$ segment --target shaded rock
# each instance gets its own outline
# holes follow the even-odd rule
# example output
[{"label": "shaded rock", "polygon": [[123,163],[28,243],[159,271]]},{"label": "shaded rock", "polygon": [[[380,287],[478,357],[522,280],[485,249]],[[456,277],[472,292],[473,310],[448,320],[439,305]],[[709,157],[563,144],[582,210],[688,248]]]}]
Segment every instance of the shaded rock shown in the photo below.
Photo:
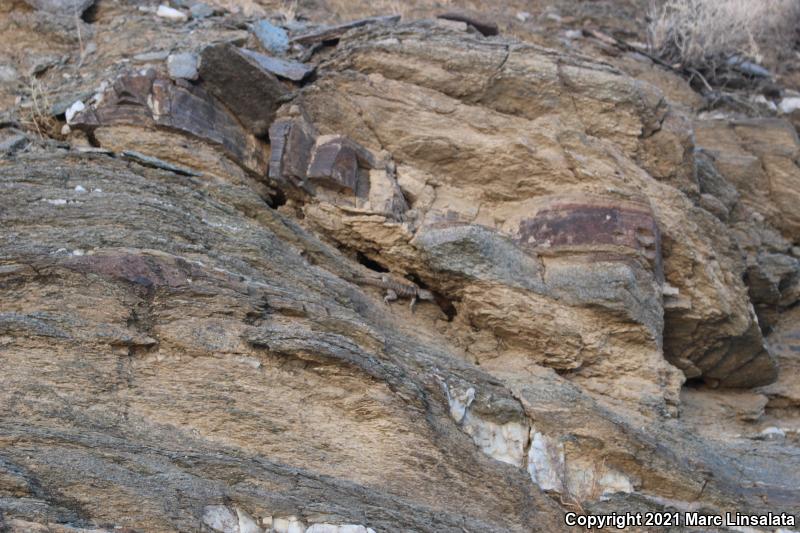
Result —
[{"label": "shaded rock", "polygon": [[757,321],[753,320],[748,330],[738,337],[727,339],[718,346],[707,352],[701,357],[692,360],[693,365],[701,371],[704,380],[714,386],[721,386],[737,388],[749,388],[770,384],[778,378],[778,368],[776,359],[766,348]]},{"label": "shaded rock", "polygon": [[735,207],[739,200],[739,193],[734,185],[729,182],[716,168],[713,157],[701,150],[695,156],[698,183],[700,191],[703,195],[707,194],[717,199],[722,205],[726,212],[730,212]]},{"label": "shaded rock", "polygon": [[722,221],[727,221],[729,216],[729,210],[722,201],[712,194],[704,193],[700,195],[699,205],[711,213]]},{"label": "shaded rock", "polygon": [[167,66],[170,77],[174,79],[181,79],[196,80],[198,77],[198,57],[192,53],[180,53],[178,54],[171,54],[167,59]]},{"label": "shaded rock", "polygon": [[391,25],[396,23],[401,19],[400,15],[391,15],[389,16],[380,16],[361,19],[333,26],[325,27],[312,32],[292,37],[291,42],[307,45],[320,42],[333,41],[337,40],[347,32],[355,28],[371,25]]},{"label": "shaded rock", "polygon": [[[704,120],[695,122],[696,144],[713,158],[715,168],[736,191],[742,205],[763,216],[789,240],[796,241],[800,238],[800,214],[794,207],[800,203],[800,168],[795,162],[800,156],[800,142],[795,129],[790,122],[782,119],[749,119],[745,120]],[[725,197],[719,198],[730,206],[732,196],[731,192],[725,192]],[[707,180],[709,173],[700,176]]]},{"label": "shaded rock", "polygon": [[771,253],[762,251],[748,258],[748,264],[746,282],[748,286],[750,296],[756,308],[759,318],[759,322],[763,330],[768,331],[779,319],[780,311],[795,304],[800,298],[800,261],[792,256],[781,253]]},{"label": "shaded rock", "polygon": [[480,20],[474,17],[465,14],[453,12],[449,12],[437,16],[438,18],[448,20],[463,22],[473,27],[484,36],[494,36],[499,34],[499,29],[496,23]]},{"label": "shaded rock", "polygon": [[49,113],[56,117],[65,116],[68,109],[78,101],[85,102],[89,100],[94,95],[94,91],[84,91],[86,92],[75,93],[58,99],[50,108]]},{"label": "shaded rock", "polygon": [[306,182],[307,173],[316,139],[316,134],[311,125],[302,119],[283,118],[275,121],[270,128],[269,137],[271,148],[269,163],[269,177],[273,180],[282,188],[288,190],[295,188],[310,190]]},{"label": "shaded rock", "polygon": [[190,13],[193,19],[201,19],[213,16],[215,12],[213,8],[207,4],[202,2],[198,2],[193,4],[190,8]]},{"label": "shaded rock", "polygon": [[94,0],[25,0],[26,3],[35,9],[56,15],[69,16],[82,15],[84,11],[94,4]]},{"label": "shaded rock", "polygon": [[157,76],[155,70],[122,74],[101,96],[99,102],[74,116],[72,127],[90,131],[109,126],[126,125],[148,128],[163,128],[196,138],[217,147],[232,160],[245,169],[258,175],[265,175],[267,167],[266,155],[259,141],[253,137],[215,100],[198,86],[180,87],[171,81]]},{"label": "shaded rock", "polygon": [[9,84],[17,82],[19,79],[19,73],[13,66],[9,65],[0,64],[0,83]]},{"label": "shaded rock", "polygon": [[358,181],[358,161],[354,150],[341,142],[333,140],[316,146],[307,174],[310,181],[327,187],[355,193]]},{"label": "shaded rock", "polygon": [[220,44],[207,47],[201,54],[199,73],[204,87],[212,94],[225,104],[250,132],[257,136],[265,136],[274,119],[277,108],[289,94],[288,90],[267,70],[249,54],[230,44]]},{"label": "shaded rock", "polygon": [[289,39],[285,29],[272,25],[266,18],[253,23],[253,31],[262,47],[269,53],[278,55],[285,54],[289,48]]},{"label": "shaded rock", "polygon": [[263,69],[279,77],[288,79],[294,81],[302,81],[315,71],[314,67],[300,62],[271,57],[249,50],[242,48],[241,52],[258,63]]},{"label": "shaded rock", "polygon": [[781,371],[776,382],[757,390],[769,398],[767,408],[778,412],[788,414],[800,407],[800,308],[794,308],[781,316],[773,331],[767,338],[767,345],[779,362]]},{"label": "shaded rock", "polygon": [[20,131],[19,131],[12,128],[0,130],[0,154],[10,155],[26,147],[30,142],[27,136]]}]

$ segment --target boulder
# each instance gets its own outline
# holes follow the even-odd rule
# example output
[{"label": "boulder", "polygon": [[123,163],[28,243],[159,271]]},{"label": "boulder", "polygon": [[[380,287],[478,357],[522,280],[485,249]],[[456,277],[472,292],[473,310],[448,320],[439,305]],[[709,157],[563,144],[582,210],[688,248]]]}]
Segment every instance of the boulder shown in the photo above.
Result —
[{"label": "boulder", "polygon": [[233,45],[226,43],[207,47],[201,54],[199,71],[203,87],[225,105],[250,133],[258,137],[265,137],[275,117],[275,112],[289,93],[286,87],[278,81],[274,74],[265,68],[254,58],[252,53],[247,53]]}]

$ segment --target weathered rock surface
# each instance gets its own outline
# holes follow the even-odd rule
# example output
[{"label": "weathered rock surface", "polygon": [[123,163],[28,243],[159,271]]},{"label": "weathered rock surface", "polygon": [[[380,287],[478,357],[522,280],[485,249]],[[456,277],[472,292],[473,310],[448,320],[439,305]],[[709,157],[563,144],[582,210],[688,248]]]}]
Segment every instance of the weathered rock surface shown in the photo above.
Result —
[{"label": "weathered rock surface", "polygon": [[695,123],[697,144],[713,157],[716,168],[736,189],[740,195],[740,203],[763,216],[788,239],[795,242],[800,238],[800,216],[795,208],[800,200],[800,168],[796,162],[800,153],[800,143],[796,131],[789,122],[777,119],[737,120],[736,121],[706,120]]},{"label": "weathered rock surface", "polygon": [[218,147],[232,160],[250,172],[261,175],[266,172],[266,157],[263,146],[221,105],[200,87],[176,83],[169,79],[161,76],[154,69],[147,69],[141,72],[126,73],[115,79],[108,89],[96,96],[94,105],[78,113],[70,125],[91,132],[94,136],[105,135],[105,128],[113,130],[119,126],[147,127],[174,130]]},{"label": "weathered rock surface", "polygon": [[[616,147],[626,147],[630,157],[661,150],[660,145],[635,146],[664,115],[659,91],[585,59],[581,64],[531,46],[508,46],[469,40],[436,28],[424,31],[407,27],[396,30],[368,30],[341,43],[328,73],[303,92],[303,103],[321,131],[343,132],[370,148],[389,150],[398,161],[398,180],[416,180],[415,189],[428,187],[427,199],[412,205],[419,225],[476,224],[494,229],[519,242],[541,237],[540,241],[523,243],[552,279],[543,281],[573,293],[571,305],[593,308],[600,302],[590,291],[608,296],[610,287],[622,286],[638,302],[610,296],[603,305],[627,315],[642,329],[636,334],[626,326],[610,326],[597,319],[577,319],[573,332],[559,311],[544,331],[540,315],[534,324],[512,324],[526,314],[505,312],[504,307],[522,308],[533,304],[508,301],[494,310],[469,300],[464,310],[468,322],[493,331],[502,343],[569,337],[573,340],[543,350],[546,359],[557,360],[556,368],[581,369],[585,347],[598,342],[611,351],[600,359],[631,370],[641,380],[641,369],[650,368],[649,388],[594,383],[603,394],[638,394],[645,405],[675,401],[680,382],[659,352],[692,375],[735,386],[761,385],[775,379],[775,366],[764,348],[744,285],[738,278],[743,269],[725,226],[703,211],[695,210],[682,194],[652,178]],[[401,241],[413,239],[414,225],[400,219],[393,220],[397,237],[387,249],[385,222],[370,231],[362,218],[337,215],[304,209],[309,220],[323,215],[327,232],[339,227],[340,239],[353,247],[375,232],[382,261],[425,278],[425,260]],[[548,234],[536,235],[536,213],[554,208],[567,226],[554,242]],[[542,71],[551,73],[537,94],[550,90],[554,98],[523,99],[510,88],[541,81]],[[463,281],[441,280],[441,271],[430,271],[425,281],[449,284],[448,290],[472,292],[481,300],[488,287],[466,288]],[[597,137],[613,130],[597,110],[614,106],[613,146]],[[603,331],[625,331],[615,344],[603,333],[586,331],[587,321]],[[593,100],[585,106],[562,102],[566,96]],[[660,308],[663,282],[679,290],[668,295]],[[620,113],[629,121],[630,135],[619,127]],[[577,376],[603,376],[609,372],[584,370]],[[549,295],[555,308],[563,307],[564,298]],[[534,76],[525,69],[549,63]],[[568,76],[582,80],[573,91]],[[552,88],[553,83],[566,84],[562,93]],[[649,337],[651,352],[640,349]],[[621,364],[620,357],[639,361]],[[487,71],[479,76],[484,57]],[[631,203],[639,206],[626,215]]]},{"label": "weathered rock surface", "polygon": [[[0,531],[179,531],[361,533],[392,531],[562,531],[564,512],[679,511],[796,512],[800,503],[800,394],[797,390],[798,239],[788,210],[795,190],[797,140],[786,121],[695,118],[696,105],[674,73],[623,57],[607,63],[598,57],[481,34],[458,23],[431,20],[400,24],[396,15],[321,26],[282,15],[292,40],[272,58],[253,51],[257,37],[243,30],[269,14],[257,3],[212,0],[215,17],[173,23],[127,3],[101,2],[90,12],[96,52],[75,49],[66,25],[55,29],[22,3],[0,11],[0,28],[17,28],[0,42],[42,53],[36,35],[48,35],[67,56],[38,72],[57,87],[17,99],[18,82],[0,84],[0,102],[13,107],[0,120],[0,139],[11,139],[0,163]],[[201,56],[198,79],[169,72],[165,58],[178,50],[196,50]],[[415,307],[386,303],[383,276],[408,283],[410,294],[427,294]],[[41,94],[58,94],[60,113],[30,122]],[[112,45],[121,36],[146,44],[137,59]],[[28,69],[19,53],[3,63],[18,73]],[[473,28],[496,19],[475,15]]]},{"label": "weathered rock surface", "polygon": [[232,111],[253,135],[264,136],[273,120],[275,112],[282,99],[286,97],[288,91],[275,77],[273,73],[268,70],[255,58],[253,53],[248,53],[230,44],[223,44],[207,47],[201,55],[200,74],[206,88]]},{"label": "weathered rock surface", "polygon": [[[352,267],[338,254],[275,213],[248,189],[222,184],[208,188],[190,178],[124,165],[106,156],[45,155],[1,167],[3,190],[3,248],[2,369],[2,466],[5,515],[70,522],[79,525],[111,523],[154,531],[197,528],[206,506],[232,501],[252,516],[302,516],[304,521],[352,523],[362,520],[362,504],[372,505],[368,525],[381,531],[405,527],[424,530],[524,530],[536,520],[548,532],[560,528],[553,504],[538,494],[520,469],[499,467],[450,422],[441,382],[471,382],[481,389],[475,403],[500,423],[525,417],[513,396],[485,373],[448,355],[441,340],[413,338],[392,324],[386,310],[341,278],[299,256],[300,248],[328,257],[328,267],[343,274]],[[456,510],[453,494],[482,504],[471,517]],[[39,376],[38,394],[24,399],[25,382],[34,370]],[[87,189],[87,193],[66,192],[55,177]],[[443,468],[453,483],[448,489],[438,481]],[[46,238],[35,230],[41,224],[54,228]],[[412,486],[417,486],[414,497],[399,496]],[[61,497],[40,486],[58,486]],[[165,511],[163,501],[182,503]],[[25,186],[15,181],[24,168]],[[463,452],[474,465],[464,469]]]},{"label": "weathered rock surface", "polygon": [[54,15],[79,16],[94,3],[95,0],[25,0],[31,7]]}]

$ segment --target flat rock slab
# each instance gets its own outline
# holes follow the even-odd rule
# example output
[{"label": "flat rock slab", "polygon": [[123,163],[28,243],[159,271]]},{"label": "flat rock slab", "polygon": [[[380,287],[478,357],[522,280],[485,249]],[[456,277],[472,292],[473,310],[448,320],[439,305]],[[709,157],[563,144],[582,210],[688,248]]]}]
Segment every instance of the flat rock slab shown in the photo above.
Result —
[{"label": "flat rock slab", "polygon": [[384,16],[372,17],[349,22],[334,26],[325,27],[312,32],[297,36],[291,39],[292,42],[300,44],[312,44],[322,42],[337,40],[348,31],[352,29],[372,24],[395,24],[401,19],[400,15],[393,15],[389,16]]},{"label": "flat rock slab", "polygon": [[199,71],[203,86],[226,106],[242,123],[250,132],[259,137],[265,136],[275,117],[276,110],[289,94],[287,88],[268,70],[252,57],[234,45],[226,43],[207,47],[202,53]]},{"label": "flat rock slab", "polygon": [[271,57],[251,50],[244,49],[240,49],[245,55],[258,63],[261,67],[279,77],[299,82],[307,78],[310,74],[314,72],[315,68],[300,62]]},{"label": "flat rock slab", "polygon": [[344,191],[355,192],[358,180],[358,161],[354,150],[339,140],[335,140],[318,146],[316,150],[308,172],[308,177],[313,181],[327,187]]},{"label": "flat rock slab", "polygon": [[269,177],[282,187],[289,185],[306,189],[306,175],[315,141],[315,133],[310,125],[299,119],[281,119],[274,122],[269,131],[269,137],[271,145],[271,151],[269,163]]}]

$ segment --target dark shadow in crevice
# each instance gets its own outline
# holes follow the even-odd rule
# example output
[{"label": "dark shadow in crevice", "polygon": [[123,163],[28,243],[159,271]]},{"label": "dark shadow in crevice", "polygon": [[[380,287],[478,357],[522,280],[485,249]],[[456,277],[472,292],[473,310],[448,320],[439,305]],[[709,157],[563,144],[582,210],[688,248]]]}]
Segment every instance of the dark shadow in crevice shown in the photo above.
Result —
[{"label": "dark shadow in crevice", "polygon": [[446,316],[448,322],[452,322],[457,315],[457,310],[450,299],[446,297],[442,294],[428,287],[423,280],[413,273],[406,277],[422,289],[430,291],[434,297],[434,301],[436,304]]},{"label": "dark shadow in crevice", "polygon": [[285,194],[280,189],[276,189],[274,192],[269,194],[267,201],[268,204],[271,208],[276,209],[286,204],[287,202],[287,198]]},{"label": "dark shadow in crevice", "polygon": [[93,4],[86,9],[80,17],[85,23],[90,24],[97,22],[98,16],[98,5],[101,0],[96,0]]},{"label": "dark shadow in crevice", "polygon": [[367,268],[376,272],[383,273],[388,273],[390,270],[378,262],[368,257],[360,251],[356,252],[356,253],[356,258],[359,263]]}]

